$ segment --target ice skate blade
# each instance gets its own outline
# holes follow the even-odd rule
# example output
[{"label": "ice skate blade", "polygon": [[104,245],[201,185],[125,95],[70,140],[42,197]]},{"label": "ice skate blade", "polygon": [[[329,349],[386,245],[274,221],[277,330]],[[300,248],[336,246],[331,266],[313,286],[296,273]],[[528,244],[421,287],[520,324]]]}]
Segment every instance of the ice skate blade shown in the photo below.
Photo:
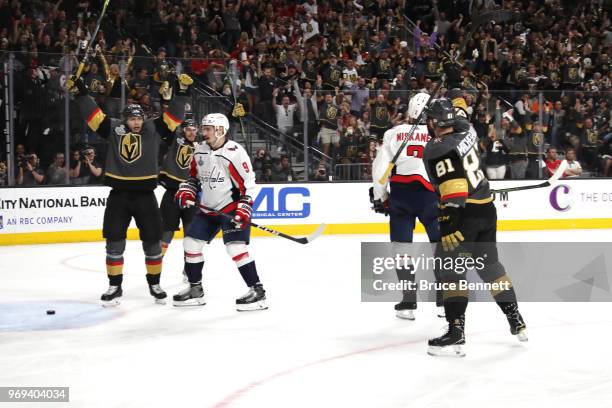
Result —
[{"label": "ice skate blade", "polygon": [[462,345],[454,345],[452,346],[441,347],[437,346],[429,346],[427,353],[429,355],[439,357],[454,357],[456,358],[461,357],[465,357],[465,353]]},{"label": "ice skate blade", "polygon": [[191,299],[184,301],[179,301],[173,300],[173,306],[178,307],[200,306],[202,306],[206,305],[206,301],[203,297],[201,298]]},{"label": "ice skate blade", "polygon": [[407,309],[405,310],[397,310],[396,313],[396,317],[400,319],[413,321],[415,320],[414,311],[415,310]]},{"label": "ice skate blade", "polygon": [[527,342],[528,340],[527,331],[524,329],[515,335],[517,339],[521,342]]},{"label": "ice skate blade", "polygon": [[166,298],[160,299],[154,298],[154,302],[155,304],[164,305],[167,303],[167,299]]},{"label": "ice skate blade", "polygon": [[120,298],[116,298],[108,301],[105,301],[101,300],[101,306],[105,308],[109,308],[119,306],[121,302],[121,300]]},{"label": "ice skate blade", "polygon": [[264,310],[268,309],[265,299],[257,302],[252,303],[248,304],[236,304],[236,310],[240,312],[245,311],[253,311]]}]

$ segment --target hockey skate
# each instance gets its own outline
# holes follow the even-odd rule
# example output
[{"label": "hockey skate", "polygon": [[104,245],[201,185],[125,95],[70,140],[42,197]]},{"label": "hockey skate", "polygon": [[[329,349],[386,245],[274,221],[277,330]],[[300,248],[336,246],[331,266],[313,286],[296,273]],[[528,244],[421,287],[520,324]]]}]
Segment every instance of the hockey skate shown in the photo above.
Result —
[{"label": "hockey skate", "polygon": [[444,335],[427,341],[429,346],[427,353],[432,356],[460,357],[464,357],[465,353],[463,347],[465,344],[465,338],[464,327],[465,321],[463,317],[449,323],[447,331]]},{"label": "hockey skate", "polygon": [[415,320],[414,310],[416,309],[416,304],[412,302],[406,302],[402,301],[394,306],[396,313],[396,317],[401,319],[410,320]]},{"label": "hockey skate", "polygon": [[239,311],[249,311],[264,310],[268,308],[266,301],[265,290],[261,284],[257,284],[257,285],[250,287],[249,291],[244,295],[236,300],[236,309]]},{"label": "hockey skate", "polygon": [[196,284],[191,284],[187,287],[178,293],[173,296],[173,305],[177,307],[194,306],[200,306],[206,304],[203,288],[200,282]]},{"label": "hockey skate", "polygon": [[108,289],[101,297],[101,302],[103,307],[112,307],[120,305],[122,294],[122,290],[121,286],[116,286],[110,285]]},{"label": "hockey skate", "polygon": [[149,289],[151,296],[153,296],[155,300],[155,303],[165,305],[167,296],[166,292],[161,288],[159,284],[152,284],[154,285],[149,285]]},{"label": "hockey skate", "polygon": [[516,336],[519,341],[524,342],[528,341],[526,329],[526,325],[517,307],[515,310],[507,313],[506,316],[509,323],[510,327],[511,334]]}]

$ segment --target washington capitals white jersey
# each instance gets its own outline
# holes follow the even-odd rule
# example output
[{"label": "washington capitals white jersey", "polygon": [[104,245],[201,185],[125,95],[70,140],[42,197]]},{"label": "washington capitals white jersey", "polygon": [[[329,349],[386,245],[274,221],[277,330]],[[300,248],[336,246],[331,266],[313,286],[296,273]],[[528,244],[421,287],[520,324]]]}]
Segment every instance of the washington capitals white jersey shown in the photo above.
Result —
[{"label": "washington capitals white jersey", "polygon": [[226,213],[235,209],[235,202],[241,196],[246,195],[254,197],[256,183],[254,171],[248,154],[241,145],[229,139],[221,148],[213,151],[207,143],[202,143],[197,146],[194,152],[191,164],[191,176],[199,181],[201,189],[200,203],[206,206]]},{"label": "washington capitals white jersey", "polygon": [[[422,157],[425,146],[431,138],[426,125],[419,125],[409,137],[408,143],[399,156],[395,166],[390,176],[389,181],[396,183],[408,183],[417,182],[421,184],[430,191],[435,191],[430,183]],[[382,186],[378,181],[383,175],[388,165],[404,140],[408,136],[413,125],[409,124],[401,124],[385,132],[382,145],[379,149],[375,159],[372,165],[372,172],[374,183],[374,198],[377,199],[385,200],[388,194],[387,189],[388,182]]]}]

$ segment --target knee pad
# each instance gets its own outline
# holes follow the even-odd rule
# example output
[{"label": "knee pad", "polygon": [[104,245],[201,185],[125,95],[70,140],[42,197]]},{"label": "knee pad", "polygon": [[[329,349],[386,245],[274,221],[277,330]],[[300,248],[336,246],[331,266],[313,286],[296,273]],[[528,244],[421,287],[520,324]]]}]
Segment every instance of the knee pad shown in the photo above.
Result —
[{"label": "knee pad", "polygon": [[149,258],[154,257],[160,257],[162,253],[160,241],[143,241],[142,243],[142,247],[145,254],[145,257]]},{"label": "knee pad", "polygon": [[121,258],[125,250],[126,245],[126,241],[125,240],[121,240],[117,241],[106,240],[106,252],[108,257],[111,258]]},{"label": "knee pad", "polygon": [[174,231],[164,231],[162,234],[162,243],[166,244],[166,245],[170,244],[172,240],[174,235]]},{"label": "knee pad", "polygon": [[203,240],[200,240],[187,236],[183,239],[183,243],[185,258],[186,263],[199,263],[204,262],[204,258],[202,250],[204,246],[207,242]]},{"label": "knee pad", "polygon": [[498,261],[490,264],[485,264],[483,268],[479,270],[477,269],[478,274],[483,281],[489,283],[493,282],[502,277],[506,274],[504,266]]},{"label": "knee pad", "polygon": [[226,250],[228,254],[236,263],[238,267],[245,265],[253,261],[248,252],[248,248],[244,241],[234,241],[226,244]]}]

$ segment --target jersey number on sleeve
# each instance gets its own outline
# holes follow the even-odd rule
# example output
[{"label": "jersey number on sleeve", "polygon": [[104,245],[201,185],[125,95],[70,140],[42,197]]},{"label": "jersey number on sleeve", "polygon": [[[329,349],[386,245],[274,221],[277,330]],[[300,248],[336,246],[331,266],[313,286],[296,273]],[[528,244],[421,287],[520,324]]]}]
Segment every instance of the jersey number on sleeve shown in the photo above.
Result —
[{"label": "jersey number on sleeve", "polygon": [[424,146],[416,145],[409,145],[406,152],[408,156],[410,156],[418,158],[422,158],[423,156]]},{"label": "jersey number on sleeve", "polygon": [[242,166],[247,174],[248,172],[249,174],[249,168],[247,163],[245,161],[244,163],[243,161]]},{"label": "jersey number on sleeve", "polygon": [[450,172],[454,172],[455,170],[450,159],[448,158],[437,162],[435,168],[437,177],[439,178],[443,176],[447,173]]},{"label": "jersey number on sleeve", "polygon": [[463,166],[466,172],[469,182],[475,190],[477,187],[484,178],[484,173],[480,168],[480,164],[478,155],[476,151],[475,147],[471,148],[463,159]]}]

